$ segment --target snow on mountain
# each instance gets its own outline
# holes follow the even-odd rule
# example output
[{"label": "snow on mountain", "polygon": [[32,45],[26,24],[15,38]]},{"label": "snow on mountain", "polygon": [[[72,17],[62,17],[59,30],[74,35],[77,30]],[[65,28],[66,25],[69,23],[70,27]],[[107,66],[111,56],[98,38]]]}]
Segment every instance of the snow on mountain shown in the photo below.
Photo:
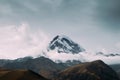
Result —
[{"label": "snow on mountain", "polygon": [[74,62],[82,62],[85,60],[83,59],[81,54],[84,53],[85,53],[85,49],[80,46],[80,45],[73,41],[68,37],[64,35],[57,35],[49,44],[46,51],[44,52],[44,56],[54,61],[55,62],[59,63],[64,62],[62,63],[71,62],[69,63],[74,64]]},{"label": "snow on mountain", "polygon": [[58,35],[49,43],[48,50],[49,51],[53,50],[58,52],[59,53],[66,53],[70,54],[68,53],[77,54],[81,52],[83,52],[86,50],[83,48],[78,44],[73,41],[68,37],[63,35]]},{"label": "snow on mountain", "polygon": [[119,54],[112,54],[100,52],[96,53],[92,52],[88,52],[78,44],[70,39],[69,37],[62,35],[57,35],[49,44],[47,48],[47,52],[46,50],[43,55],[45,56],[43,57],[46,57],[54,61],[54,62],[61,63],[61,62],[66,63],[67,61],[71,61],[71,62],[75,61],[86,62],[97,60],[99,59],[104,61],[105,63],[112,64],[119,63],[118,60],[119,62],[120,58]]}]

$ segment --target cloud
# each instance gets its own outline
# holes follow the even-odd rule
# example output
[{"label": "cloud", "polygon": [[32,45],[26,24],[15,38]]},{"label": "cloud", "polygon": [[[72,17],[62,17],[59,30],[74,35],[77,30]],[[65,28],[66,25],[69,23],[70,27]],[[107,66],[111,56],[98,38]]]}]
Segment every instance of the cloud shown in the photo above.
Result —
[{"label": "cloud", "polygon": [[41,30],[33,31],[28,24],[24,24],[24,23],[18,26],[14,25],[2,27],[0,27],[0,55],[4,56],[0,58],[8,58],[13,59],[21,57],[29,56],[33,56],[34,57],[42,53],[40,52],[45,49],[43,48],[47,47],[46,46],[48,42],[48,37],[46,33]]},{"label": "cloud", "polygon": [[117,64],[118,63],[119,65],[120,61],[119,63],[120,59],[120,56],[114,56],[108,57],[101,55],[97,55],[94,53],[90,53],[89,52],[81,54],[86,61],[90,61],[99,60],[103,60],[105,63],[110,64]]},{"label": "cloud", "polygon": [[62,53],[58,53],[55,51],[49,51],[51,52],[47,52],[43,55],[46,57],[54,61],[55,62],[59,62],[57,63],[61,62],[65,62],[69,60],[73,61],[74,60],[78,60],[82,62],[88,62],[96,60],[102,60],[107,64],[115,64],[120,63],[119,60],[120,62],[120,56],[111,56],[107,57],[103,55],[96,55],[96,53],[86,52],[81,52],[78,54],[70,54]]},{"label": "cloud", "polygon": [[69,60],[72,60],[70,61],[75,60],[79,60],[83,62],[84,61],[84,57],[82,57],[81,53],[77,54],[72,54],[62,53],[58,53],[55,51],[49,51],[51,52],[46,52],[44,56],[47,57],[55,62],[57,62],[62,61],[60,62],[65,62]]}]

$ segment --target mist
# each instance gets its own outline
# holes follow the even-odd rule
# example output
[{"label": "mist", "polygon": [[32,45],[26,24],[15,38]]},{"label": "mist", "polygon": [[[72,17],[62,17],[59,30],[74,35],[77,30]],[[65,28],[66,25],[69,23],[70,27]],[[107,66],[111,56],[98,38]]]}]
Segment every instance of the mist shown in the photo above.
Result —
[{"label": "mist", "polygon": [[33,31],[31,31],[31,29],[28,24],[24,23],[23,24],[16,26],[18,25],[5,26],[0,28],[0,58],[5,59],[14,59],[27,56],[31,56],[35,57],[41,54],[42,50],[43,50],[47,47],[49,39],[46,33],[43,33],[45,32],[39,30],[35,32]]}]

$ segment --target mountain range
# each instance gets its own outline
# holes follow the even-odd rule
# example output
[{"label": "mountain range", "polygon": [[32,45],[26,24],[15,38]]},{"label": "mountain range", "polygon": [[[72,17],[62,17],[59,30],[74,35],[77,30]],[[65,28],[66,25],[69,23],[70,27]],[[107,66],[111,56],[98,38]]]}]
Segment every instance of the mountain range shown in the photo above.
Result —
[{"label": "mountain range", "polygon": [[[120,56],[120,54],[118,53],[105,53],[101,51],[99,52],[94,53],[93,51],[93,53],[89,52],[84,48],[80,45],[68,37],[64,35],[58,35],[52,39],[48,45],[46,52],[43,53],[45,53],[45,57],[46,57],[56,62],[64,62],[76,60],[77,61],[86,62],[95,60],[100,59],[104,60],[106,62],[112,63],[111,62],[110,60],[106,60],[106,59],[110,59],[111,57],[112,61],[114,58],[114,63],[112,64],[115,64],[115,61],[118,63],[116,59],[118,59]],[[54,56],[55,54],[55,58]],[[57,55],[57,59],[56,57]]]},{"label": "mountain range", "polygon": [[[45,68],[41,68],[41,69],[43,72],[39,74],[33,71],[28,69],[29,70],[25,69],[16,69],[11,67],[11,69],[0,68],[0,80],[47,80],[50,79],[48,80],[120,80],[116,72],[110,67],[102,61],[100,60],[98,60],[96,61],[83,63],[69,67],[63,68],[65,69],[61,68],[62,69],[51,74],[48,74],[52,72],[50,71],[53,70],[55,66],[50,65],[51,64],[51,63],[44,63],[44,65],[37,65],[32,68],[32,69],[37,67],[45,67]],[[53,68],[49,69],[47,68],[51,67]],[[48,64],[50,64],[48,65],[50,66],[45,66]],[[43,77],[40,75],[44,75],[43,76],[45,77]],[[48,76],[52,76],[53,77],[48,77]],[[45,69],[47,70],[45,71],[44,71]],[[40,62],[39,64],[41,64]],[[49,78],[47,79],[46,79],[47,78]]]},{"label": "mountain range", "polygon": [[[3,59],[0,60],[0,68],[1,66],[0,75],[0,80],[9,80],[9,76],[13,80],[24,80],[23,78],[26,77],[25,80],[47,80],[45,79],[58,80],[108,80],[119,80],[118,75],[120,78],[120,64],[114,64],[109,66],[100,60],[90,62],[84,59],[87,59],[82,55],[86,54],[92,55],[88,53],[85,52],[87,51],[83,48],[77,43],[73,41],[69,38],[66,36],[57,35],[49,44],[47,48],[47,49],[42,56],[37,56],[39,57],[34,58],[30,56],[13,60],[9,60]],[[119,56],[119,54],[107,54],[107,55],[101,52],[99,52],[94,55],[101,56],[101,55],[107,58],[112,57]],[[15,74],[19,74],[17,78],[12,78]],[[31,77],[32,75],[36,78],[31,79],[28,77],[30,76]],[[56,57],[56,60],[54,60],[54,57]],[[9,74],[5,72],[10,72],[10,74]],[[25,72],[26,73],[28,74],[26,76]],[[3,73],[5,73],[4,75],[3,77]],[[38,79],[36,77],[37,75]],[[54,52],[56,53],[51,53]],[[90,56],[85,56],[88,57]],[[24,73],[25,75],[23,76]],[[57,58],[56,56],[57,54]],[[65,62],[64,60],[65,58]],[[57,59],[57,63],[56,61]],[[6,79],[5,77],[6,75]],[[29,73],[29,76],[28,75]],[[19,78],[20,76],[20,79]],[[42,79],[41,78],[42,76]],[[46,78],[43,78],[44,77]]]}]

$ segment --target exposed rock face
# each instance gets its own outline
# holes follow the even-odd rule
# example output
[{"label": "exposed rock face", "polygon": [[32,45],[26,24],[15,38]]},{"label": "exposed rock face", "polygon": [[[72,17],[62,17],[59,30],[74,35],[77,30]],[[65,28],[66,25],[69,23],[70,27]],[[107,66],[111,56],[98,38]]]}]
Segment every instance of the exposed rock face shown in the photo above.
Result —
[{"label": "exposed rock face", "polygon": [[53,50],[55,50],[59,53],[68,53],[77,54],[77,53],[85,51],[85,49],[83,49],[83,48],[79,46],[80,45],[76,43],[69,38],[65,36],[62,35],[62,36],[59,35],[55,37],[50,43],[48,47],[48,51]]},{"label": "exposed rock face", "polygon": [[90,62],[77,65],[69,68],[60,72],[55,80],[119,80],[119,79],[115,71],[103,62],[101,60],[97,60],[97,61]]}]

